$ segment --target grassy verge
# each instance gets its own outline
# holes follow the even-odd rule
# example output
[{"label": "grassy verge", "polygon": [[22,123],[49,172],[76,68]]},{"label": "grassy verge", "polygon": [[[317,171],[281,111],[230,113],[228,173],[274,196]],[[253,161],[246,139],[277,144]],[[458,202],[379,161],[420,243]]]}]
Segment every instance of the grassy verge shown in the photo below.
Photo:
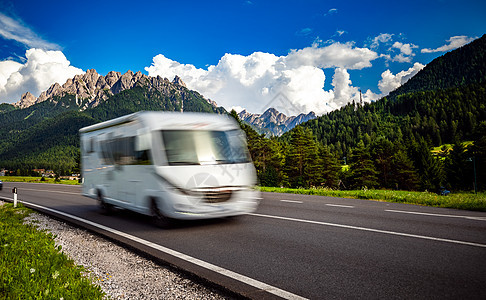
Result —
[{"label": "grassy verge", "polygon": [[[435,193],[425,192],[402,191],[382,190],[350,190],[312,189],[300,189],[269,187],[258,187],[262,192],[273,192],[314,195],[349,198],[373,200],[400,203],[428,206],[480,211],[486,211],[486,193],[482,192],[477,194],[463,192],[461,193],[452,193],[447,196],[440,196]],[[0,180],[7,182],[15,182],[54,183],[75,185],[79,185],[78,180],[61,180],[57,182],[52,178],[47,178],[42,182],[40,177],[0,176]]]},{"label": "grassy verge", "polygon": [[359,190],[345,191],[325,189],[295,189],[287,188],[265,187],[259,187],[262,192],[274,192],[300,194],[315,195],[336,197],[362,199],[374,200],[390,202],[413,204],[420,205],[438,207],[459,209],[481,211],[486,211],[486,193],[478,193],[477,195],[473,193],[453,193],[446,196],[440,196],[434,193],[426,192],[399,191],[383,190]]},{"label": "grassy verge", "polygon": [[0,176],[0,180],[4,181],[5,182],[22,182],[41,183],[62,184],[75,185],[79,185],[79,184],[78,180],[68,180],[62,179],[57,181],[53,178],[46,178],[45,177],[44,182],[41,177],[18,176]]},{"label": "grassy verge", "polygon": [[52,234],[43,231],[39,231],[32,225],[24,224],[23,220],[31,211],[21,205],[15,209],[11,203],[5,204],[0,203],[0,299],[103,299],[104,295],[99,287],[91,283],[90,279],[81,275],[83,268],[74,264],[61,250],[60,246],[56,247]]}]

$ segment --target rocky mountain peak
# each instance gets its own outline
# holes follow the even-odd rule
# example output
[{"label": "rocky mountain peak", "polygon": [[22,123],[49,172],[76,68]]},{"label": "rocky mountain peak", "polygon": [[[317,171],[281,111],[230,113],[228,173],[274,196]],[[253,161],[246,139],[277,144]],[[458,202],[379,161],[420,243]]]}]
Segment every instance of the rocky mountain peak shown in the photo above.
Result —
[{"label": "rocky mountain peak", "polygon": [[274,108],[268,108],[261,116],[261,118],[267,122],[272,122],[278,124],[285,123],[286,119],[287,121],[287,117],[285,114],[281,113]]},{"label": "rocky mountain peak", "polygon": [[37,98],[32,94],[29,92],[27,92],[22,95],[20,100],[18,103],[18,107],[23,108],[29,107],[30,106],[34,104]]},{"label": "rocky mountain peak", "polygon": [[[18,102],[13,105],[21,108],[25,108],[30,106],[47,100],[51,101],[55,101],[55,97],[61,97],[67,94],[76,95],[76,104],[83,107],[80,109],[85,109],[89,107],[95,107],[108,98],[113,95],[134,87],[137,85],[142,86],[147,86],[151,89],[156,89],[161,92],[167,93],[173,89],[180,91],[186,86],[180,77],[176,76],[172,83],[166,78],[158,77],[150,77],[139,71],[134,73],[130,70],[123,74],[119,72],[111,71],[105,76],[100,75],[95,69],[88,69],[85,73],[76,75],[72,78],[68,79],[62,86],[57,82],[52,85],[37,98],[29,92],[25,93]],[[205,99],[214,106],[217,106],[215,102]]]},{"label": "rocky mountain peak", "polygon": [[317,117],[313,111],[307,114],[300,114],[297,116],[292,116],[288,117],[284,114],[278,111],[274,108],[269,108],[262,114],[253,114],[245,110],[241,111],[238,115],[240,119],[259,129],[260,133],[264,133],[268,136],[273,136],[271,135],[280,136],[285,132],[290,130],[296,126],[302,123]]},{"label": "rocky mountain peak", "polygon": [[185,87],[187,87],[186,85],[179,76],[176,75],[173,80],[172,83]]},{"label": "rocky mountain peak", "polygon": [[107,85],[111,87],[112,86],[118,81],[121,76],[121,73],[119,72],[111,71],[104,77],[104,81],[105,80]]}]

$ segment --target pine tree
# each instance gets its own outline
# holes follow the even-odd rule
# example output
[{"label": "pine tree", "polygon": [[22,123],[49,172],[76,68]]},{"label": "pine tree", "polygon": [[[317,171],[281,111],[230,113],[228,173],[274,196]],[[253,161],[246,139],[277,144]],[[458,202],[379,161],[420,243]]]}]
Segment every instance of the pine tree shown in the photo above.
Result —
[{"label": "pine tree", "polygon": [[307,128],[304,130],[301,126],[297,126],[292,133],[285,164],[286,166],[286,175],[288,176],[289,184],[293,187],[307,187],[320,185],[321,180],[320,175],[321,177],[320,170],[321,166],[318,154],[317,144],[311,130]]},{"label": "pine tree", "polygon": [[368,149],[364,145],[363,141],[359,141],[358,145],[353,151],[351,157],[350,174],[352,186],[359,189],[364,187],[369,188],[373,188],[379,185],[378,180],[378,171],[376,171],[375,167]]},{"label": "pine tree", "polygon": [[392,187],[396,189],[403,190],[416,190],[419,185],[419,177],[413,165],[413,163],[407,155],[405,151],[401,149],[396,150],[391,159],[391,170],[389,178]]},{"label": "pine tree", "polygon": [[332,154],[327,146],[322,146],[324,147],[320,147],[319,154],[320,158],[322,162],[322,168],[321,175],[324,186],[335,189],[339,188],[339,175],[341,170],[341,166],[336,156]]},{"label": "pine tree", "polygon": [[392,170],[392,158],[394,154],[394,145],[390,141],[383,137],[380,137],[372,143],[370,152],[371,152],[374,159],[375,165],[378,172],[379,183],[381,187],[387,188],[391,187],[390,182],[390,173]]},{"label": "pine tree", "polygon": [[416,168],[420,175],[420,184],[422,189],[430,191],[438,192],[444,180],[444,176],[442,163],[440,159],[433,156],[428,145],[423,137],[419,137],[416,142],[412,145],[410,150],[412,159],[414,163],[414,167]]}]

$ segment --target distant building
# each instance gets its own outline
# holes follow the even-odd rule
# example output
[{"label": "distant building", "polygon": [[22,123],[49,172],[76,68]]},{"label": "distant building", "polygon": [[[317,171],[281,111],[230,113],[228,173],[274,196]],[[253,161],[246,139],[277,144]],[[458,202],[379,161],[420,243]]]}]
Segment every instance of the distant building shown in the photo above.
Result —
[{"label": "distant building", "polygon": [[40,175],[44,175],[45,173],[45,169],[33,169],[33,172],[39,173]]},{"label": "distant building", "polygon": [[60,176],[60,179],[69,180],[78,180],[80,179],[79,175],[80,176],[79,174],[73,174],[70,176]]},{"label": "distant building", "polygon": [[44,176],[51,177],[55,177],[56,175],[53,170],[46,170],[44,174],[42,175]]}]

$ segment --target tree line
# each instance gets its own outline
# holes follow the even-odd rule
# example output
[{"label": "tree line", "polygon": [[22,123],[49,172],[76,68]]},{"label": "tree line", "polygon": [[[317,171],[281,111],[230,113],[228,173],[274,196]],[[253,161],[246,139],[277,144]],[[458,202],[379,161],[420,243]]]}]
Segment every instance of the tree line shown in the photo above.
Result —
[{"label": "tree line", "polygon": [[[411,135],[409,139],[391,139],[383,135],[375,136],[366,141],[360,139],[355,146],[348,148],[345,157],[333,147],[318,140],[310,127],[297,126],[284,138],[268,138],[259,134],[248,125],[243,123],[237,119],[246,134],[250,153],[256,168],[259,182],[263,186],[277,186],[299,188],[317,187],[335,189],[360,189],[365,188],[438,191],[442,187],[457,191],[458,190],[474,190],[474,168],[476,168],[476,176],[477,188],[485,189],[486,173],[486,120],[478,124],[476,134],[479,138],[468,144],[458,141],[450,148],[444,147],[436,153],[431,152],[432,144],[428,139],[418,135]],[[237,118],[237,114],[233,111],[231,115]]]}]

